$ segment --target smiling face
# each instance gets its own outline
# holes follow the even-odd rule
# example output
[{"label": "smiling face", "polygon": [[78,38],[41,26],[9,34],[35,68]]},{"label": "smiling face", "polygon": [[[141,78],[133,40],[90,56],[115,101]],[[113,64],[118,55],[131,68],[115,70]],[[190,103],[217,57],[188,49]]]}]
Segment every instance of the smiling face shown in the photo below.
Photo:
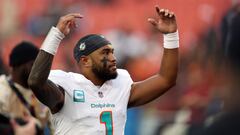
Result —
[{"label": "smiling face", "polygon": [[115,79],[117,76],[116,58],[114,55],[114,50],[112,46],[111,45],[107,45],[98,49],[89,55],[90,58],[92,62],[92,69],[91,69],[94,74],[100,79],[106,81],[111,79]]}]

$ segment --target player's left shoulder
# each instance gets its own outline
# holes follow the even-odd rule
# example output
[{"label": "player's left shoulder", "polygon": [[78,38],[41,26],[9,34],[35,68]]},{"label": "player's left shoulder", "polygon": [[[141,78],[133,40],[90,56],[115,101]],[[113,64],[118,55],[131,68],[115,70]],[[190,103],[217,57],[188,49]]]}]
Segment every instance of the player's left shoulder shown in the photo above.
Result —
[{"label": "player's left shoulder", "polygon": [[55,83],[60,85],[61,84],[67,84],[67,81],[65,80],[70,80],[70,78],[69,73],[62,70],[51,70],[49,75],[48,78],[50,80],[54,82]]},{"label": "player's left shoulder", "polygon": [[131,86],[133,82],[133,81],[128,71],[124,69],[117,69],[117,74],[118,72],[117,78],[110,81],[113,87],[118,88],[116,89],[121,89],[121,92],[126,93],[126,91],[129,91]]}]

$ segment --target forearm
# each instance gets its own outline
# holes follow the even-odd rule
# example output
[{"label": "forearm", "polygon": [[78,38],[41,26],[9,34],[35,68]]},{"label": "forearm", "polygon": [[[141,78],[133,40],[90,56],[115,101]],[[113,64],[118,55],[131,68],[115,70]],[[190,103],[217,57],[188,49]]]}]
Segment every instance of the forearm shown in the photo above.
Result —
[{"label": "forearm", "polygon": [[48,106],[51,110],[52,112],[56,112],[56,107],[60,104],[62,105],[61,101],[62,102],[64,98],[63,91],[61,91],[59,87],[52,82],[53,81],[48,80],[48,78],[50,71],[53,59],[53,55],[41,50],[38,55],[37,59],[36,59],[31,71],[28,81],[29,86],[32,90],[37,98],[44,104]]},{"label": "forearm", "polygon": [[179,59],[178,52],[178,48],[172,49],[166,49],[165,47],[162,59],[161,66],[159,73],[160,76],[166,80],[167,84],[172,85],[174,85],[176,81],[178,69]]},{"label": "forearm", "polygon": [[175,84],[176,78],[177,78],[178,66],[179,59],[178,52],[179,42],[179,38],[178,31],[173,33],[167,34],[164,35],[164,50],[161,65],[160,71],[159,73],[164,80],[165,78],[167,82],[171,85]]},{"label": "forearm", "polygon": [[58,104],[62,104],[64,100],[64,94],[63,90],[51,81],[48,78],[51,68],[52,63],[53,61],[54,55],[57,51],[57,49],[60,43],[64,36],[61,36],[62,33],[57,29],[56,28],[52,28],[47,36],[35,61],[28,79],[28,82],[29,86],[32,90],[37,98],[43,103],[48,106],[51,110],[55,110],[56,106],[58,106]]},{"label": "forearm", "polygon": [[37,87],[38,86],[43,86],[46,82],[48,78],[50,71],[53,59],[53,55],[42,50],[41,49],[38,55],[36,60],[35,61],[30,74],[29,77],[28,81],[29,85],[33,87],[33,86]]},{"label": "forearm", "polygon": [[61,33],[58,28],[52,27],[48,34],[43,43],[40,51],[35,61],[30,74],[28,81],[30,87],[40,87],[44,85],[47,81],[50,71],[53,60],[53,58],[57,51],[59,45],[61,41],[64,37],[64,34]]}]

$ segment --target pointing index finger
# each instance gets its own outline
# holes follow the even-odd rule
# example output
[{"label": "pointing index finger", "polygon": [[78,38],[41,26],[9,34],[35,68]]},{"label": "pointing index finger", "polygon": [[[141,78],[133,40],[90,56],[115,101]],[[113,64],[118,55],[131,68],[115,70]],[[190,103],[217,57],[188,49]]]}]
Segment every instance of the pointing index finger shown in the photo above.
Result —
[{"label": "pointing index finger", "polygon": [[159,15],[160,13],[160,9],[159,5],[155,5],[156,11]]},{"label": "pointing index finger", "polygon": [[67,17],[72,16],[72,17],[77,18],[84,18],[82,17],[84,16],[79,13],[71,13],[65,16]]},{"label": "pointing index finger", "polygon": [[73,21],[77,18],[83,18],[83,16],[81,14],[77,13],[73,13],[66,15],[62,17],[61,16],[61,20],[65,23],[68,23],[69,21]]}]

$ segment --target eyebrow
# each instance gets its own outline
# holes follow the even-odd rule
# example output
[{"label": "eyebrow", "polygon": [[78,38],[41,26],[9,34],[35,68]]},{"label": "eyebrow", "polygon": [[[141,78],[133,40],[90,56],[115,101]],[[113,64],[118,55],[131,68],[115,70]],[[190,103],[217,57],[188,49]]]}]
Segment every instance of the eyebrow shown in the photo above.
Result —
[{"label": "eyebrow", "polygon": [[114,51],[114,48],[106,48],[102,50],[101,51],[101,52],[110,51]]}]

